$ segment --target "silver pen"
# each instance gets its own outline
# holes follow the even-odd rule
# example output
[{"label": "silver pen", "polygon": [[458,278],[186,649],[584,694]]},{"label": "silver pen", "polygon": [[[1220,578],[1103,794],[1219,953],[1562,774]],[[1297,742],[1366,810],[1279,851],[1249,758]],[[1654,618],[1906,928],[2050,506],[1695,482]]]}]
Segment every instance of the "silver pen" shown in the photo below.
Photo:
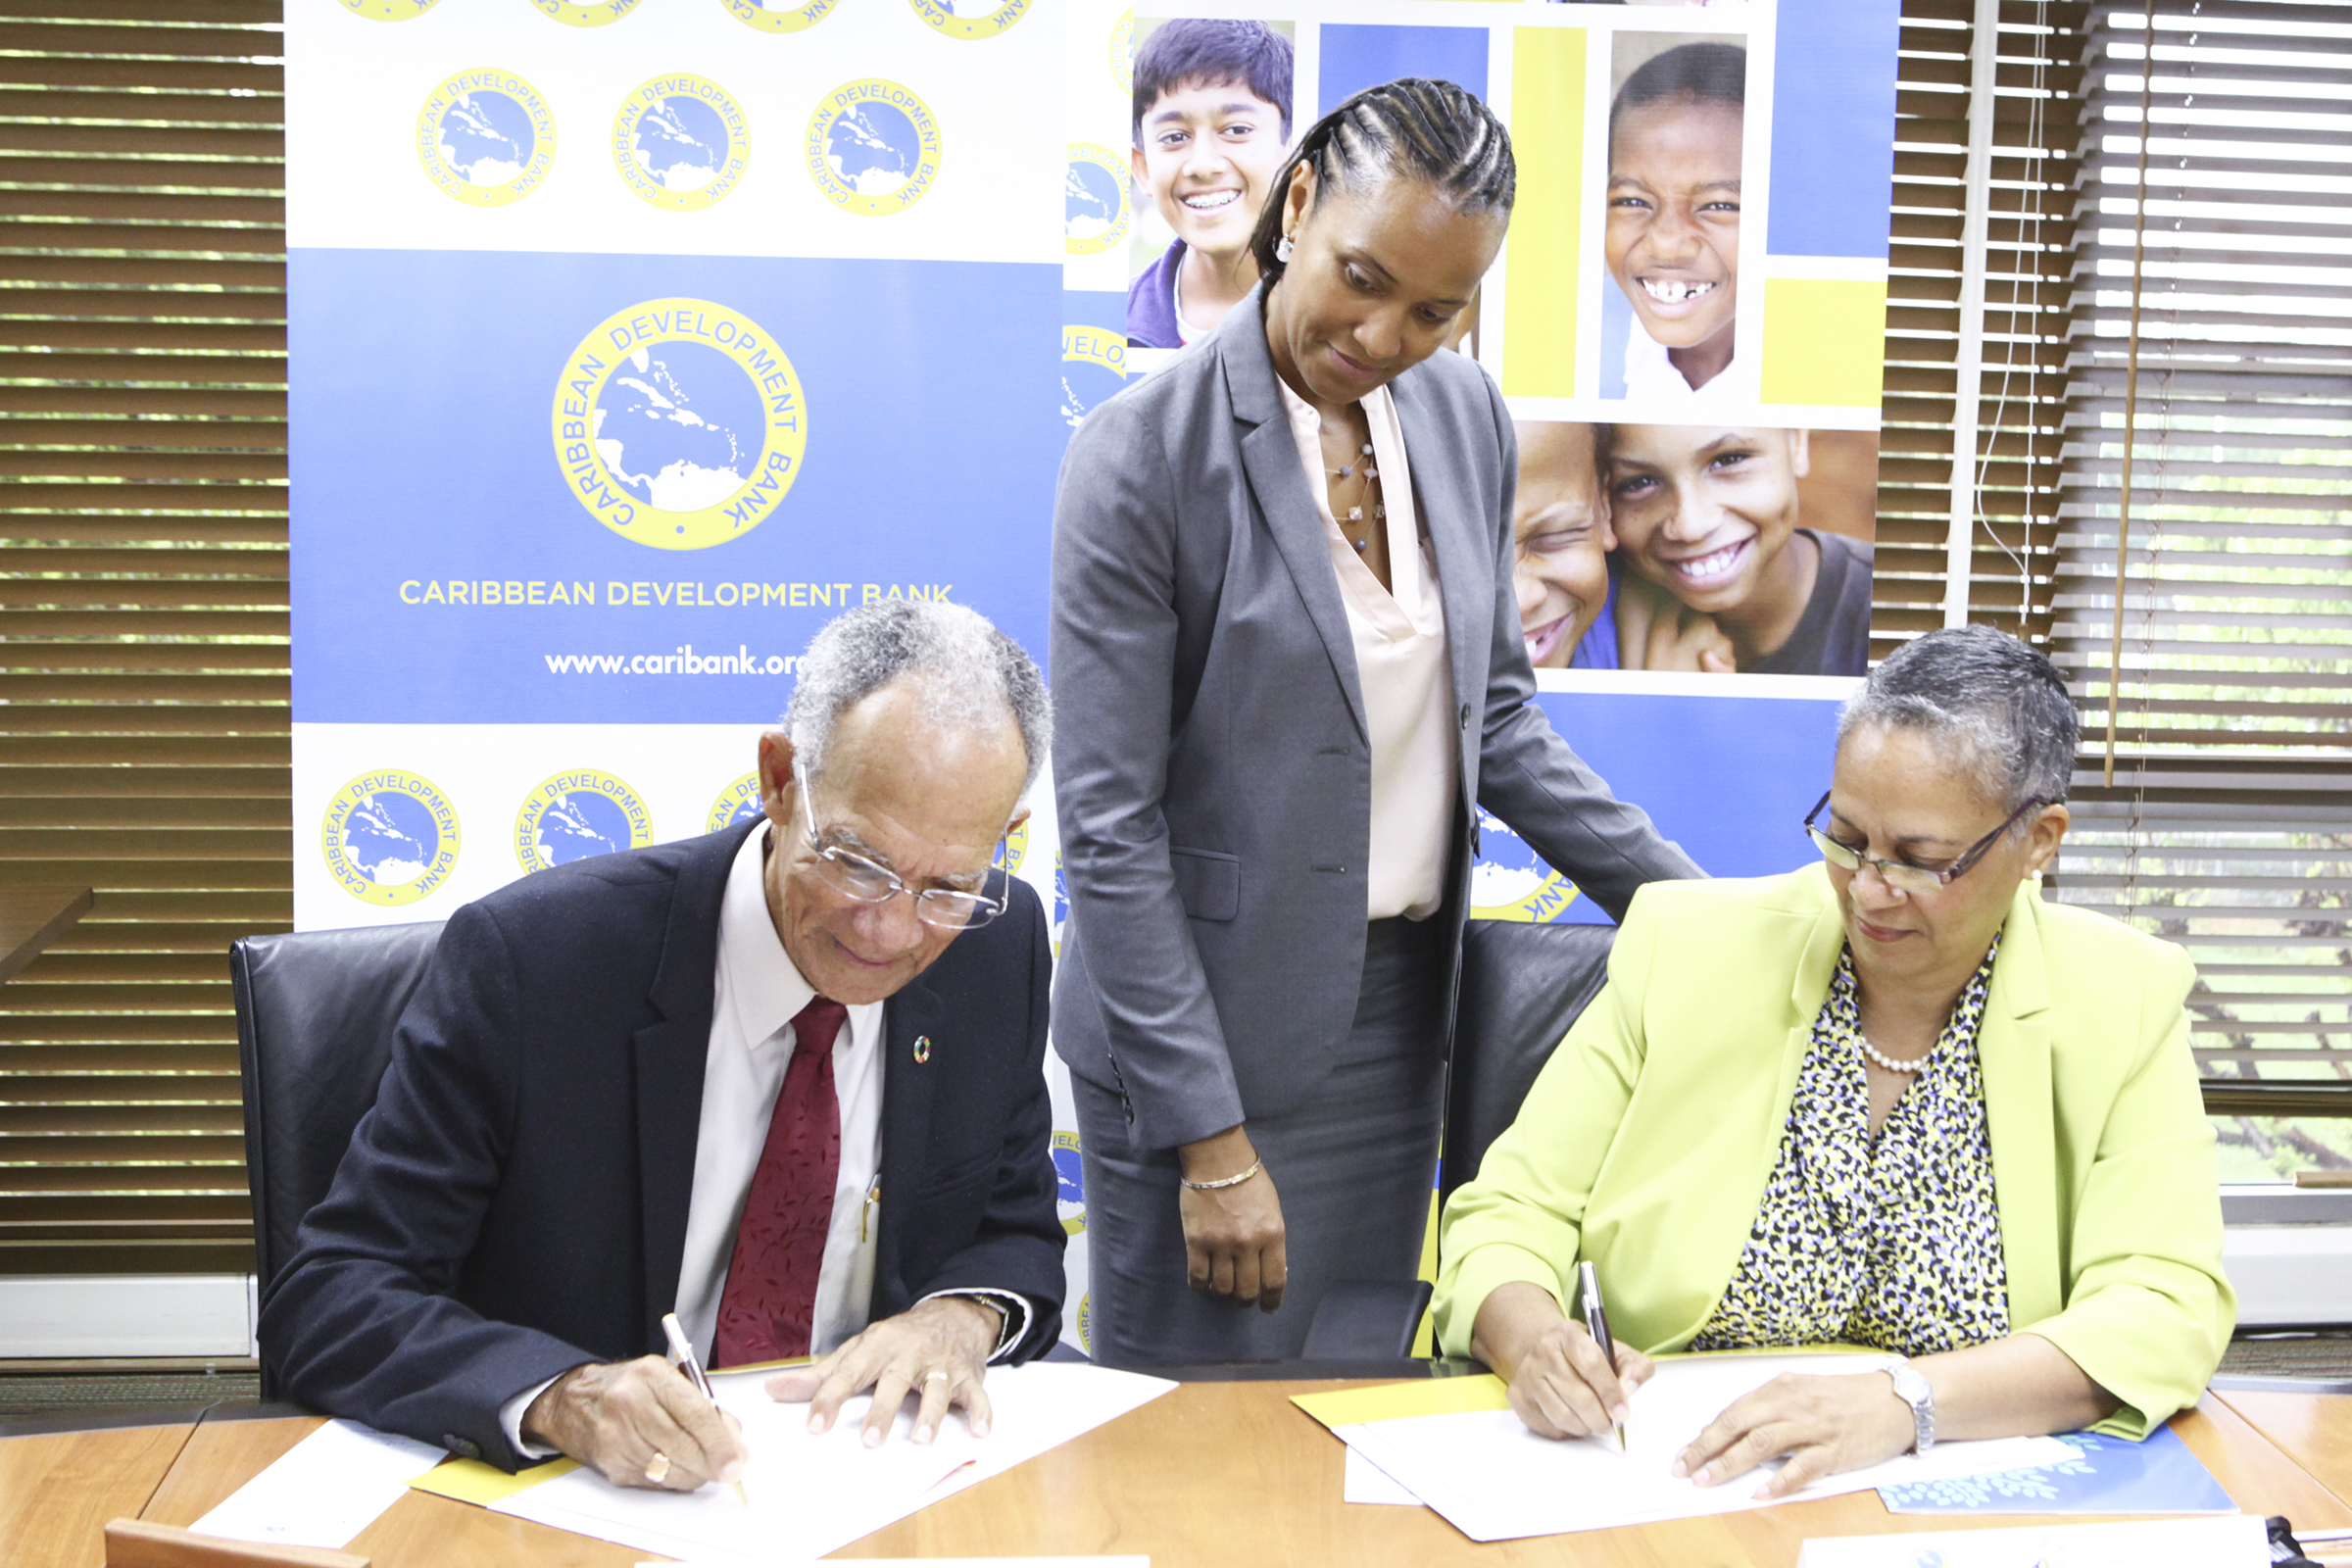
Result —
[{"label": "silver pen", "polygon": [[[1617,1362],[1594,1263],[1583,1260],[1579,1265],[1579,1291],[1585,1324],[1601,1350],[1613,1375],[1617,1373]],[[1614,1422],[1613,1429],[1622,1452],[1626,1451],[1626,1432],[1622,1422]]]},{"label": "silver pen", "polygon": [[[662,1323],[672,1360],[700,1394],[716,1407],[714,1392],[674,1311],[663,1315]],[[748,1494],[739,1479],[731,1485],[740,1502],[748,1507]]]}]

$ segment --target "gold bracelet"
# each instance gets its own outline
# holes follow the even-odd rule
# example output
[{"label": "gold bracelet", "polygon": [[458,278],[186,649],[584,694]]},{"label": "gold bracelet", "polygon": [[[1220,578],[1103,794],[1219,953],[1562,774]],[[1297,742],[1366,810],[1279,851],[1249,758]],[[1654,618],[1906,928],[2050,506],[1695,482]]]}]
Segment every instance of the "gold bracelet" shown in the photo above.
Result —
[{"label": "gold bracelet", "polygon": [[1194,1191],[1211,1191],[1235,1187],[1250,1179],[1263,1169],[1262,1157],[1253,1161],[1251,1166],[1233,1176],[1216,1180],[1198,1182],[1179,1177],[1183,1187]]}]

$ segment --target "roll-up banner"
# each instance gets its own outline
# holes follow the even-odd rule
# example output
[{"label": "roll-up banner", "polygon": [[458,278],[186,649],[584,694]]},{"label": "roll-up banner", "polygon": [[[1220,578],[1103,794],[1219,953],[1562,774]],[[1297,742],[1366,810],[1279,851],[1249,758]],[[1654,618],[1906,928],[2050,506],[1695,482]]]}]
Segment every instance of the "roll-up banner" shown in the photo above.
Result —
[{"label": "roll-up banner", "polygon": [[[1349,0],[1129,6],[1093,0],[289,0],[286,50],[296,924],[308,928],[433,918],[533,869],[710,830],[757,811],[753,741],[781,712],[808,638],[846,607],[916,597],[970,604],[1045,659],[1054,475],[1074,425],[1223,315],[1214,279],[1298,134],[1356,90],[1400,75],[1443,75],[1485,99],[1512,129],[1520,178],[1510,234],[1456,345],[1497,378],[1519,426],[1518,593],[1542,704],[1585,758],[1717,875],[1786,870],[1809,853],[1796,823],[1826,782],[1837,707],[1865,662],[1887,251],[1898,0],[1766,0],[1697,6]],[[1604,918],[1489,817],[1472,901],[1488,918]],[[1050,779],[1002,859],[1062,913]],[[1084,1339],[1084,1213],[1065,1085],[1055,1082],[1074,1338]]]}]

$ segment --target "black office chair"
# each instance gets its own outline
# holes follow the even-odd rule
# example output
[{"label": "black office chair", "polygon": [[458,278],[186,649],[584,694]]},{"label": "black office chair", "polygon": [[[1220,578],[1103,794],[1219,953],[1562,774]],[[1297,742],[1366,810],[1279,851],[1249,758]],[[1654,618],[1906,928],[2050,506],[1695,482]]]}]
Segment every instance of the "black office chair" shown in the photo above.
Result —
[{"label": "black office chair", "polygon": [[[442,929],[438,922],[239,938],[230,948],[230,966],[239,1032],[248,1176],[254,1213],[258,1278],[265,1290],[294,1252],[295,1234],[305,1215],[324,1197],[360,1120],[372,1103],[389,1057],[394,1026],[420,979]],[[261,1395],[265,1400],[278,1396],[265,1359]]]},{"label": "black office chair", "polygon": [[1466,925],[1440,1185],[1443,1199],[1476,1176],[1487,1150],[1514,1120],[1536,1078],[1570,1027],[1604,985],[1615,926],[1473,920]]},{"label": "black office chair", "polygon": [[[1466,926],[1445,1129],[1440,1190],[1445,1198],[1475,1175],[1488,1147],[1510,1125],[1535,1079],[1566,1032],[1603,985],[1615,927],[1472,920]],[[1302,1353],[1304,1359],[1337,1362],[1406,1357],[1432,1294],[1430,1285],[1417,1281],[1338,1281],[1328,1291],[1311,1323]]]}]

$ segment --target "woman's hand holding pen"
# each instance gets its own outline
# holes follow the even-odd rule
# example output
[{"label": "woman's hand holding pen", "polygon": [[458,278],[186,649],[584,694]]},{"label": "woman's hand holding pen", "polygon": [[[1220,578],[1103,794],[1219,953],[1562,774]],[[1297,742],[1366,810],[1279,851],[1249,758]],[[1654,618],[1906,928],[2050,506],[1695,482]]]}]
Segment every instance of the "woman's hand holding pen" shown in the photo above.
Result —
[{"label": "woman's hand holding pen", "polygon": [[1627,1418],[1629,1395],[1655,1372],[1651,1359],[1619,1340],[1615,1346],[1617,1372],[1584,1324],[1568,1320],[1549,1292],[1532,1284],[1512,1283],[1494,1289],[1480,1309],[1473,1333],[1473,1352],[1505,1379],[1510,1405],[1532,1432],[1557,1440],[1606,1432]]},{"label": "woman's hand holding pen", "polygon": [[662,1357],[649,1355],[625,1362],[582,1365],[561,1376],[529,1404],[519,1425],[522,1437],[590,1465],[617,1486],[692,1492],[714,1480],[727,1484],[739,1478],[749,1454],[734,1417],[713,1405],[684,1375]]},{"label": "woman's hand holding pen", "polygon": [[[1270,1313],[1280,1307],[1287,1285],[1287,1233],[1273,1175],[1263,1168],[1244,1127],[1239,1125],[1183,1147],[1179,1151],[1183,1183],[1179,1190],[1180,1216],[1186,1241],[1188,1280],[1193,1290],[1227,1296]],[[1230,1179],[1241,1172],[1254,1172],[1237,1183]]]}]

